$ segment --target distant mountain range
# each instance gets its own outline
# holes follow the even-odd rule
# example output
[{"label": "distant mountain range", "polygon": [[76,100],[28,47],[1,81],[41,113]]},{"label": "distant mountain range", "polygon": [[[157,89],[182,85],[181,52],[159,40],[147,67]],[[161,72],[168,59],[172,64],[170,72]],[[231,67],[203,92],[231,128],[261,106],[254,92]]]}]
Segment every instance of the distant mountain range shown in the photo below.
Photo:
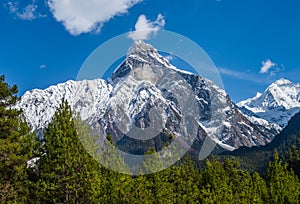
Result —
[{"label": "distant mountain range", "polygon": [[250,116],[253,116],[257,118],[262,118],[268,121],[268,122],[277,124],[281,126],[281,127],[285,127],[288,123],[288,122],[294,115],[300,111],[300,83],[293,83],[286,79],[280,79],[270,85],[263,93],[259,93],[253,98],[242,101],[237,104],[244,113]]},{"label": "distant mountain range", "polygon": [[[73,111],[77,113],[84,120],[93,127],[94,132],[104,135],[111,134],[116,144],[121,148],[133,148],[134,144],[138,144],[134,149],[129,151],[141,153],[146,151],[147,145],[152,144],[157,149],[161,149],[170,134],[179,139],[183,137],[182,131],[185,127],[182,122],[187,118],[185,114],[192,106],[196,111],[193,116],[194,120],[191,125],[195,126],[192,133],[196,135],[196,142],[200,147],[206,137],[208,137],[224,149],[232,151],[242,146],[250,147],[268,144],[281,130],[295,113],[300,110],[299,93],[299,84],[294,84],[286,80],[281,79],[270,86],[264,93],[235,105],[225,91],[221,89],[211,81],[200,76],[181,70],[170,64],[168,60],[161,56],[156,49],[142,41],[136,41],[128,51],[126,58],[117,68],[109,81],[100,79],[77,81],[70,81],[52,86],[44,90],[34,89],[25,93],[17,107],[23,109],[27,122],[35,130],[40,130],[46,127],[58,106],[64,98],[68,101]],[[128,137],[128,132],[135,128],[142,135],[140,130],[145,130],[155,123],[155,119],[161,124],[155,124],[162,130],[154,133],[159,137],[147,140],[134,140]],[[155,117],[151,117],[151,109],[156,109]],[[189,107],[185,107],[184,101],[190,102]]]}]

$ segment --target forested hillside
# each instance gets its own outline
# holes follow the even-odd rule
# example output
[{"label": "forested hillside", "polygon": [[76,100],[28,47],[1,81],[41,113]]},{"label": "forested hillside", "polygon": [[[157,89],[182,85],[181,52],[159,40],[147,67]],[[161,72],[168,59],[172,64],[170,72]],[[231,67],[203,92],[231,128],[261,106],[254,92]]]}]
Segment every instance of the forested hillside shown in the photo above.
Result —
[{"label": "forested hillside", "polygon": [[298,113],[290,120],[288,124],[279,135],[276,136],[273,141],[264,146],[247,148],[249,147],[242,147],[237,150],[232,152],[227,152],[223,154],[226,156],[221,156],[222,159],[226,158],[231,157],[239,160],[244,168],[252,171],[256,171],[263,172],[267,167],[269,161],[273,160],[273,155],[277,152],[285,161],[285,162],[289,163],[291,167],[295,170],[298,175],[300,174],[299,167],[300,156],[299,152],[300,146],[300,113]]}]

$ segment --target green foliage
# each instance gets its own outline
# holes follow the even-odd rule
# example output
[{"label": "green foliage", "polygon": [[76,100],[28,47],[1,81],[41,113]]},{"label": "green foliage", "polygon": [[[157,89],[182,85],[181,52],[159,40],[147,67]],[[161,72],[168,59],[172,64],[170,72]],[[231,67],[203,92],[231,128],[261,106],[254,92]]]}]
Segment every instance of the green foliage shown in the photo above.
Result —
[{"label": "green foliage", "polygon": [[230,179],[227,173],[223,167],[222,164],[217,161],[215,161],[211,162],[207,160],[206,167],[203,172],[203,176],[201,193],[202,202],[205,203],[232,203],[233,201],[233,193],[231,188],[230,187]]},{"label": "green foliage", "polygon": [[265,181],[259,174],[255,172],[252,176],[251,195],[252,195],[251,200],[252,202],[250,203],[267,203],[269,199],[267,186]]},{"label": "green foliage", "polygon": [[113,144],[112,139],[104,142],[105,146],[111,148],[106,148],[104,152],[102,148],[97,156],[96,154],[97,160],[104,164],[112,169],[117,170],[120,172],[126,173],[128,174],[117,173],[107,168],[102,168],[101,175],[102,176],[101,195],[99,199],[99,203],[133,203],[132,197],[133,187],[133,182],[132,178],[129,174],[129,169],[125,164],[123,158],[118,154],[117,149]]},{"label": "green foliage", "polygon": [[37,184],[38,189],[37,198],[44,203],[90,203],[95,202],[99,194],[99,187],[101,183],[101,169],[99,165],[85,150],[78,136],[71,110],[67,102],[65,100],[56,112],[51,122],[44,132],[44,152],[39,161],[39,180]]},{"label": "green foliage", "polygon": [[286,155],[286,159],[288,162],[289,168],[293,169],[295,173],[298,177],[299,179],[300,177],[300,149],[298,149],[294,144],[288,151]]},{"label": "green foliage", "polygon": [[221,163],[215,160],[211,162],[208,160],[206,166],[203,172],[202,180],[202,184],[201,201],[204,203],[266,203],[269,201],[268,192],[265,180],[257,173],[251,174],[247,171],[240,168],[237,160],[228,159]]},{"label": "green foliage", "polygon": [[106,138],[108,142],[113,143],[113,140],[111,134],[108,133],[106,137]]},{"label": "green foliage", "polygon": [[5,82],[5,78],[2,74],[0,77],[0,176],[0,203],[25,203],[29,194],[30,182],[28,178],[30,171],[27,167],[27,161],[33,157],[34,135],[30,133],[30,130],[22,116],[22,111],[13,109],[13,107],[16,103],[18,99],[16,95],[18,90],[16,85],[10,86]]},{"label": "green foliage", "polygon": [[168,182],[172,184],[173,192],[173,203],[177,202],[178,203],[199,203],[200,190],[201,186],[199,185],[202,179],[202,174],[201,174],[199,169],[195,169],[191,159],[188,154],[181,160],[180,164],[172,166],[172,167],[163,171],[168,173]]},{"label": "green foliage", "polygon": [[270,162],[266,173],[266,179],[269,190],[270,197],[270,201],[273,203],[299,203],[300,184],[299,180],[297,176],[295,176],[293,171],[288,170],[287,165],[287,164],[282,162],[279,158],[278,154],[276,152],[274,156],[275,160],[272,162]]}]

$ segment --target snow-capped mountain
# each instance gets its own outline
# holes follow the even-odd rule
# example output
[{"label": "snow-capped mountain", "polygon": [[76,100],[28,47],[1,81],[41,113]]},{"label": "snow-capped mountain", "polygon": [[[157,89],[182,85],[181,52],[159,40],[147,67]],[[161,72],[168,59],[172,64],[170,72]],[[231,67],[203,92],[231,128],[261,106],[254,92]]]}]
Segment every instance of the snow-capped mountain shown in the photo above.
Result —
[{"label": "snow-capped mountain", "polygon": [[[170,64],[168,60],[162,57],[154,47],[141,41],[136,41],[128,51],[126,59],[118,67],[113,74],[110,82],[100,79],[80,81],[70,81],[41,90],[36,89],[25,93],[17,107],[23,109],[28,123],[35,129],[44,128],[51,120],[56,108],[61,102],[63,98],[69,102],[73,111],[78,113],[81,117],[94,127],[95,131],[104,134],[110,133],[117,144],[124,148],[132,145],[132,138],[127,137],[129,133],[137,133],[135,137],[141,137],[148,131],[162,140],[172,133],[177,138],[183,137],[181,133],[187,126],[193,126],[192,130],[185,130],[197,137],[196,141],[201,144],[205,137],[209,137],[223,148],[230,150],[243,146],[252,146],[263,145],[271,141],[279,131],[274,126],[263,120],[264,124],[251,122],[233,103],[228,95],[211,81],[189,72],[183,71]],[[161,141],[156,138],[147,140],[159,148]],[[142,139],[140,143],[142,146],[146,139]],[[190,117],[194,118],[184,123]],[[139,131],[146,130],[146,132]]]},{"label": "snow-capped mountain", "polygon": [[72,108],[74,112],[78,113],[83,120],[88,120],[94,118],[98,118],[104,110],[106,108],[106,104],[109,98],[109,95],[113,87],[104,80],[100,79],[94,79],[96,80],[72,81],[72,80],[52,86],[51,86],[44,90],[36,89],[27,92],[21,97],[21,101],[17,104],[17,108],[22,108],[28,124],[35,130],[45,128],[50,121],[54,114],[57,108],[61,103],[63,99],[67,100]]},{"label": "snow-capped mountain", "polygon": [[282,128],[286,126],[288,122],[294,115],[300,111],[300,83],[293,83],[286,79],[279,79],[270,85],[263,93],[259,93],[253,98],[242,101],[237,104],[244,113],[249,115],[253,118],[261,118],[273,123],[280,125]]}]

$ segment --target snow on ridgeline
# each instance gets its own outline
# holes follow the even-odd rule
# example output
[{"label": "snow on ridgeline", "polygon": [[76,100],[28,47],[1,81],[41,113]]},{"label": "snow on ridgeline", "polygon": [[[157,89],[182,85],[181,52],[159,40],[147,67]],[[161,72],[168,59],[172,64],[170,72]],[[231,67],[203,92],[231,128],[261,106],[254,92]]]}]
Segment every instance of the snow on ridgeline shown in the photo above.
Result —
[{"label": "snow on ridgeline", "polygon": [[300,83],[292,83],[291,81],[282,78],[276,81],[269,86],[263,93],[259,93],[253,98],[242,101],[237,104],[240,108],[245,114],[267,120],[268,122],[277,124],[281,126],[282,128],[286,126],[288,122],[294,115],[300,111]]},{"label": "snow on ridgeline", "polygon": [[30,126],[35,130],[45,128],[51,120],[57,108],[61,103],[63,99],[67,100],[71,107],[74,112],[79,114],[84,121],[90,117],[97,117],[96,113],[101,114],[109,97],[112,87],[105,80],[99,79],[94,80],[90,80],[76,81],[70,80],[66,82],[51,86],[44,90],[36,89],[27,92],[21,97],[21,101],[17,104],[17,108],[22,108],[24,112],[27,121]]}]

